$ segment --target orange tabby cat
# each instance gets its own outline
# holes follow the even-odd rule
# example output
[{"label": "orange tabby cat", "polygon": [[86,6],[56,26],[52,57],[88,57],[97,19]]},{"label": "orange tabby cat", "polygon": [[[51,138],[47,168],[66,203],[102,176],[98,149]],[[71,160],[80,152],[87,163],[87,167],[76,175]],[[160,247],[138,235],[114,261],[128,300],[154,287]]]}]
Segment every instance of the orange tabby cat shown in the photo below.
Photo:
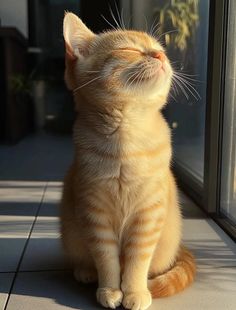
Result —
[{"label": "orange tabby cat", "polygon": [[106,32],[96,35],[88,29],[78,17],[71,13],[66,13],[64,20],[64,35],[66,46],[66,67],[65,78],[69,89],[73,90],[78,114],[74,129],[75,154],[73,163],[65,179],[61,215],[61,229],[64,248],[74,265],[74,275],[78,281],[87,282],[98,281],[97,299],[104,307],[115,308],[122,303],[125,308],[135,310],[145,310],[151,303],[151,296],[158,297],[171,295],[180,291],[192,282],[195,274],[195,264],[192,255],[180,245],[181,237],[181,217],[178,202],[175,182],[170,169],[171,154],[170,131],[166,122],[159,111],[166,103],[172,80],[172,68],[162,47],[154,38],[143,32],[117,30]]}]

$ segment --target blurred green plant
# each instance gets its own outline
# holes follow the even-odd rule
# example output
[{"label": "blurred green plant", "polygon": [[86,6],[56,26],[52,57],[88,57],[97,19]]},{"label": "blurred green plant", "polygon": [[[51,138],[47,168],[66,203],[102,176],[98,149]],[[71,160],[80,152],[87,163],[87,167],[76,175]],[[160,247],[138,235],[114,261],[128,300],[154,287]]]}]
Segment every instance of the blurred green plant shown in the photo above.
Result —
[{"label": "blurred green plant", "polygon": [[[199,15],[198,10],[199,4],[199,0],[185,0],[187,1],[179,0],[169,0],[164,7],[160,8],[157,7],[154,12],[154,17],[158,18],[160,25],[159,30],[163,35],[167,46],[171,45],[175,48],[177,48],[182,51],[187,48],[188,40],[193,37],[197,26],[199,21]],[[167,28],[168,29],[173,29],[173,31],[169,31],[165,32]]]},{"label": "blurred green plant", "polygon": [[35,82],[43,80],[47,86],[47,87],[50,86],[56,82],[55,78],[51,76],[37,75],[35,74],[35,70],[33,70],[29,75],[25,74],[15,73],[16,74],[10,76],[9,79],[10,86],[10,90],[16,94],[23,94],[33,96],[33,86]]},{"label": "blurred green plant", "polygon": [[22,74],[17,74],[17,73],[9,77],[10,86],[10,90],[17,94],[22,94],[31,95],[32,89],[32,85],[33,81],[26,75]]},{"label": "blurred green plant", "polygon": [[35,84],[35,82],[44,81],[45,85],[47,85],[47,87],[52,84],[56,81],[56,79],[53,74],[52,74],[47,71],[49,66],[48,65],[45,60],[46,59],[48,54],[50,54],[50,50],[43,50],[39,56],[39,58],[35,63],[31,71],[24,74],[18,73],[17,72],[13,74],[9,77],[9,82],[11,91],[17,94],[24,94],[28,95],[33,96],[33,88]]}]

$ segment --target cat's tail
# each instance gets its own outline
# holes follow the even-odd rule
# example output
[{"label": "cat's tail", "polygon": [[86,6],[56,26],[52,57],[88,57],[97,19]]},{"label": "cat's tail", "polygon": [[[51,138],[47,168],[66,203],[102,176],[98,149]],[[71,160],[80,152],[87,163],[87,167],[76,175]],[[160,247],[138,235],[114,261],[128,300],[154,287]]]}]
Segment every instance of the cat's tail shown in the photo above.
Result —
[{"label": "cat's tail", "polygon": [[148,280],[148,287],[151,293],[153,298],[164,297],[168,296],[173,295],[181,291],[186,287],[190,285],[193,281],[196,273],[196,267],[195,260],[192,254],[185,248],[182,245],[178,255],[174,266],[169,270],[167,272],[152,279]]}]

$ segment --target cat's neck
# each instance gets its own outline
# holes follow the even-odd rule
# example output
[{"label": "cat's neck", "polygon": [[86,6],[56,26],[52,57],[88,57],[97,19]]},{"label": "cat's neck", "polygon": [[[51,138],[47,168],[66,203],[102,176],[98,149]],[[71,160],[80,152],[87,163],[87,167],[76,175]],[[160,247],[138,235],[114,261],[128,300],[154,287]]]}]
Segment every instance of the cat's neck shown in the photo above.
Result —
[{"label": "cat's neck", "polygon": [[82,121],[85,127],[93,128],[101,134],[110,135],[127,132],[131,128],[141,129],[144,130],[149,127],[159,113],[155,105],[151,105],[147,102],[140,102],[136,100],[129,100],[129,102],[121,101],[113,102],[102,105],[98,105],[90,104],[84,101],[79,107],[78,111],[79,113],[78,117],[78,121]]}]

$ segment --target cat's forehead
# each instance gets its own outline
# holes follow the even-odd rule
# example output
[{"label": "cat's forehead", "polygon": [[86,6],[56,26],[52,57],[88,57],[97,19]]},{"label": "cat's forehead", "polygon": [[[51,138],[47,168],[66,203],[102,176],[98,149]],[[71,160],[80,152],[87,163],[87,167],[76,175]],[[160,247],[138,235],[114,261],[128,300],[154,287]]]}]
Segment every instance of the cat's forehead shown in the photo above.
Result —
[{"label": "cat's forehead", "polygon": [[101,34],[97,37],[96,44],[105,47],[106,45],[106,49],[113,49],[125,47],[138,47],[146,49],[156,49],[163,50],[163,48],[159,42],[153,37],[144,32],[133,31],[129,30],[131,31],[112,31],[105,33]]}]

